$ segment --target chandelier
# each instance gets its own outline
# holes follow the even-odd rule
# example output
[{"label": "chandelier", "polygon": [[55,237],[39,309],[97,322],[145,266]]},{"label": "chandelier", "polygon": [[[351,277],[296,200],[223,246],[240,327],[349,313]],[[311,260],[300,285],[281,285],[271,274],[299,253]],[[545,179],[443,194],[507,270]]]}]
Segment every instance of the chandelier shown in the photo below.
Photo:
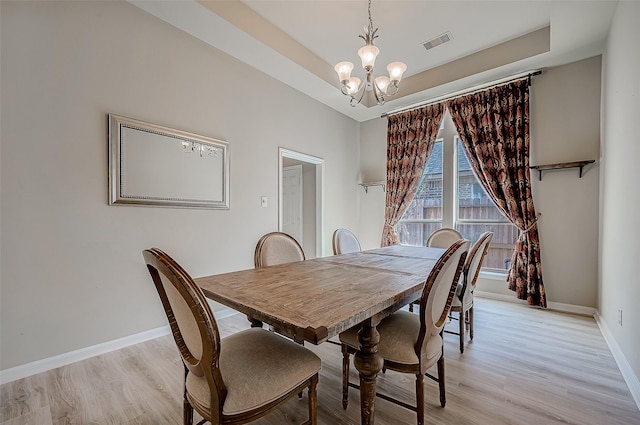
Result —
[{"label": "chandelier", "polygon": [[351,77],[351,72],[354,66],[351,62],[345,61],[338,63],[334,68],[338,75],[342,86],[340,91],[345,95],[350,96],[350,104],[353,108],[362,101],[365,91],[372,91],[375,99],[378,105],[382,105],[385,101],[385,97],[392,96],[398,93],[400,80],[407,68],[406,64],[399,62],[393,62],[388,65],[387,69],[389,76],[381,76],[373,78],[373,69],[376,57],[379,53],[379,49],[373,45],[373,40],[379,36],[375,34],[379,28],[373,28],[371,13],[371,0],[368,1],[368,11],[369,23],[368,27],[364,27],[364,35],[359,35],[365,42],[365,46],[361,47],[358,51],[366,75],[364,83],[357,77]]}]

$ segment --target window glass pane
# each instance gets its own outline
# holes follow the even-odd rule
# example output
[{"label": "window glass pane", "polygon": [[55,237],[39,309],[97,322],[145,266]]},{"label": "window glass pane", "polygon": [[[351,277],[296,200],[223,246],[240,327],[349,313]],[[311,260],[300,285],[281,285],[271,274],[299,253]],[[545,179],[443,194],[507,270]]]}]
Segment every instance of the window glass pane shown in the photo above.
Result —
[{"label": "window glass pane", "polygon": [[442,222],[424,222],[420,223],[412,222],[401,222],[397,225],[396,229],[398,233],[400,244],[407,245],[422,246],[426,246],[426,241],[430,233],[442,227]]},{"label": "window glass pane", "polygon": [[488,252],[483,263],[483,268],[503,270],[508,270],[509,268],[513,252],[519,233],[516,227],[510,223],[459,223],[457,229],[465,238],[473,242],[477,241],[482,233],[489,231],[495,232]]},{"label": "window glass pane", "polygon": [[[494,232],[492,243],[483,264],[484,268],[488,268],[505,270],[509,267],[512,254],[520,231],[502,215],[477,179],[465,154],[460,141],[458,141],[458,191],[457,195],[458,207],[458,217],[457,230],[467,239],[473,242],[479,239],[480,235],[488,230]],[[470,224],[467,220],[475,221]]]},{"label": "window glass pane", "polygon": [[442,170],[443,152],[442,141],[437,141],[434,145],[432,152],[429,158],[417,190],[412,202],[407,209],[397,227],[400,244],[417,245],[424,245],[429,234],[433,231],[441,227],[441,223],[408,223],[403,221],[418,220],[427,220],[442,221]]}]

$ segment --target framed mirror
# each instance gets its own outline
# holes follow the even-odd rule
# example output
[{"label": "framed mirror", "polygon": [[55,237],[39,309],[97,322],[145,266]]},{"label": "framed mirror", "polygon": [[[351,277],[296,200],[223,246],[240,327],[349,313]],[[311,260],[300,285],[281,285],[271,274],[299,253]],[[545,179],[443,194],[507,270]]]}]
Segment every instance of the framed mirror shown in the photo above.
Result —
[{"label": "framed mirror", "polygon": [[125,204],[201,208],[229,209],[229,146],[227,142],[116,115],[109,114],[109,205]]}]

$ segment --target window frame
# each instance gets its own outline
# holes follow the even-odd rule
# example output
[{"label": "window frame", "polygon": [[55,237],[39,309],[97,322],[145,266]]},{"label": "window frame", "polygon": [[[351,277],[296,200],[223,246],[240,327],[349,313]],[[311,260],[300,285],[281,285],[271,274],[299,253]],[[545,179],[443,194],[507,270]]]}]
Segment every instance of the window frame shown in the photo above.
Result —
[{"label": "window frame", "polygon": [[[440,223],[442,227],[449,227],[459,230],[461,225],[468,224],[475,224],[504,225],[513,226],[513,224],[505,218],[504,220],[496,219],[462,219],[459,217],[460,213],[459,202],[459,181],[460,177],[458,171],[458,147],[461,142],[461,138],[455,132],[452,138],[448,142],[445,132],[445,125],[444,121],[451,118],[446,114],[441,124],[439,133],[434,143],[442,142],[442,217],[439,219],[401,219],[397,224],[396,228],[404,224],[413,224]],[[489,267],[482,267],[481,272],[496,275],[506,276],[509,270]]]}]

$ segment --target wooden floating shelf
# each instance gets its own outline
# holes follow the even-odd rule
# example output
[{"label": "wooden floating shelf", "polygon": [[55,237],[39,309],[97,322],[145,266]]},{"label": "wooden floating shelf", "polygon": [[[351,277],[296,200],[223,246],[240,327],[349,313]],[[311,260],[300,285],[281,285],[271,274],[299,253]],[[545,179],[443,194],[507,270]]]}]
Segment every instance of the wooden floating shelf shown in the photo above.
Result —
[{"label": "wooden floating shelf", "polygon": [[378,181],[376,182],[371,182],[359,183],[359,185],[363,187],[365,191],[365,193],[368,193],[368,188],[370,187],[377,186],[381,186],[384,193],[385,190],[386,192],[386,182],[384,181]]},{"label": "wooden floating shelf", "polygon": [[539,180],[542,181],[542,171],[554,170],[575,168],[579,168],[579,178],[582,178],[583,174],[583,168],[586,166],[595,162],[595,160],[587,160],[583,161],[579,161],[560,163],[541,165],[530,166],[529,168],[539,171]]}]

